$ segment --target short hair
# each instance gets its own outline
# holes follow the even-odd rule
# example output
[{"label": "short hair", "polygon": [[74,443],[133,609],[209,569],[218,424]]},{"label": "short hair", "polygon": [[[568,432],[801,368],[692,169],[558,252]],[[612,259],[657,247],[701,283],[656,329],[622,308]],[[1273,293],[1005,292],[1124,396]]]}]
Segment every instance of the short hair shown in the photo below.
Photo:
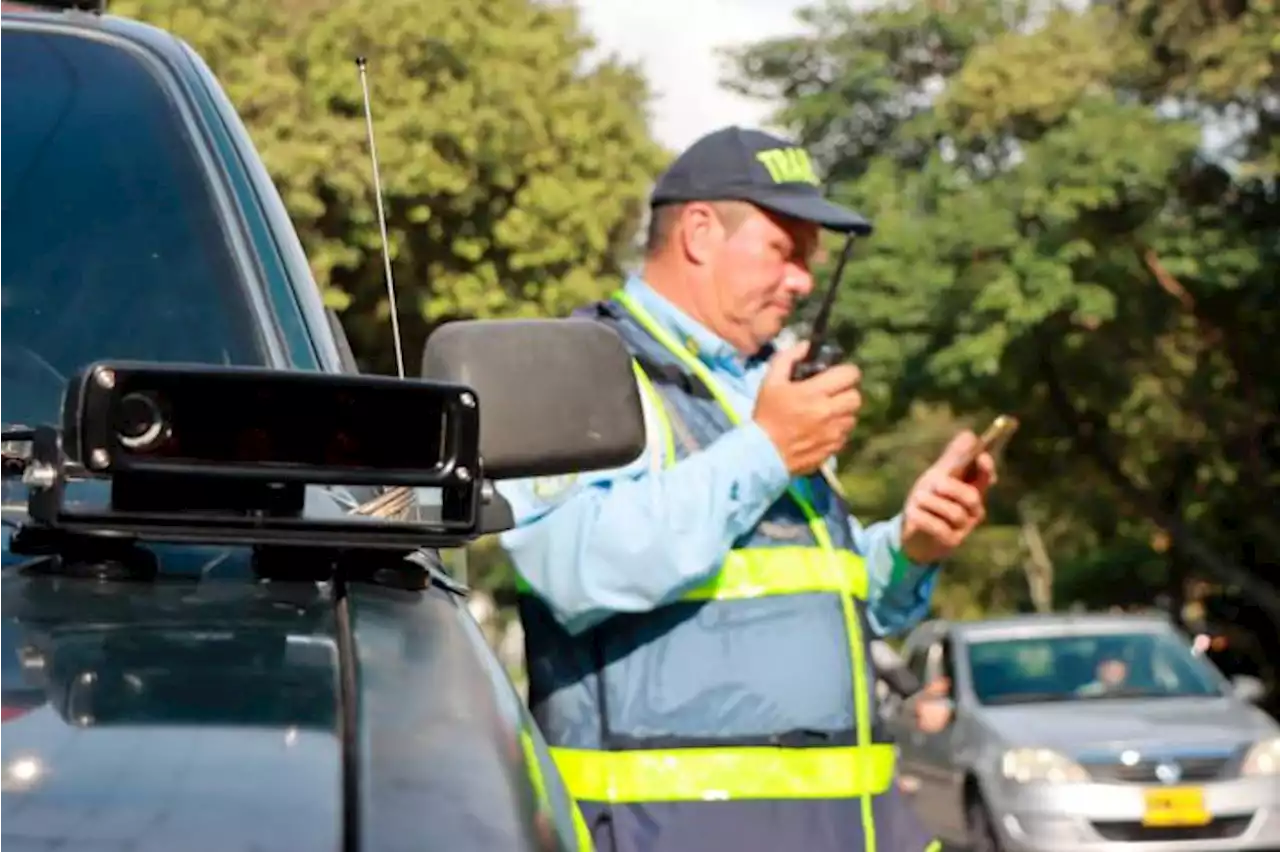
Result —
[{"label": "short hair", "polygon": [[[646,256],[652,257],[665,248],[669,241],[681,214],[688,202],[673,202],[654,206],[651,211],[645,246]],[[748,202],[734,200],[708,201],[718,218],[729,234],[735,232],[756,208]]]}]

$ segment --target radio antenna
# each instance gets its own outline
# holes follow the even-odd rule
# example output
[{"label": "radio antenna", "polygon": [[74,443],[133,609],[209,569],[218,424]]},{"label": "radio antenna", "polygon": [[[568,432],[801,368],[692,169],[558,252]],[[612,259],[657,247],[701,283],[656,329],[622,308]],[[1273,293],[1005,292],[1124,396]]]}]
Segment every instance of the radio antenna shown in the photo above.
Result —
[{"label": "radio antenna", "polygon": [[793,364],[791,377],[793,381],[800,381],[815,375],[844,359],[844,355],[837,345],[827,343],[828,328],[835,299],[838,292],[845,267],[850,257],[854,242],[854,236],[851,232],[847,237],[827,290],[821,302],[816,316],[810,328],[809,347],[802,359]]},{"label": "radio antenna", "polygon": [[360,75],[368,141],[375,187],[375,197],[379,222],[387,292],[390,305],[390,312],[398,375],[401,380],[405,378],[404,356],[399,325],[398,312],[392,269],[380,176],[371,111],[371,103],[367,75],[367,59],[363,56],[358,56],[356,62]]},{"label": "radio antenna", "polygon": [[806,354],[806,360],[816,359],[821,348],[825,343],[832,310],[845,268],[852,252],[854,238],[851,234],[847,236],[829,285],[811,327],[810,349]]}]

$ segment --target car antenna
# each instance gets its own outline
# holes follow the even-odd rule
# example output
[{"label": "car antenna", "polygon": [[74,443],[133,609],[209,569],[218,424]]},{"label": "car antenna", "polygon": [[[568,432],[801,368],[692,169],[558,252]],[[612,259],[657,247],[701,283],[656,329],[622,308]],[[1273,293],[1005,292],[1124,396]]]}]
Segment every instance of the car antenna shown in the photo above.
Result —
[{"label": "car antenna", "polygon": [[[404,355],[399,325],[397,304],[387,231],[384,206],[371,109],[366,56],[357,56],[356,61],[360,76],[368,142],[375,189],[375,198],[379,222],[386,285],[390,306],[390,315],[399,379],[405,379]],[[352,509],[354,514],[382,517],[394,517],[403,519],[414,503],[414,492],[410,488],[394,487]]]},{"label": "car antenna", "polygon": [[386,283],[390,306],[390,314],[399,378],[405,379],[404,356],[400,331],[396,298],[380,177],[380,172],[376,149],[367,73],[367,61],[365,56],[358,56],[356,62],[360,75],[369,149],[375,188],[375,197],[379,222]]}]

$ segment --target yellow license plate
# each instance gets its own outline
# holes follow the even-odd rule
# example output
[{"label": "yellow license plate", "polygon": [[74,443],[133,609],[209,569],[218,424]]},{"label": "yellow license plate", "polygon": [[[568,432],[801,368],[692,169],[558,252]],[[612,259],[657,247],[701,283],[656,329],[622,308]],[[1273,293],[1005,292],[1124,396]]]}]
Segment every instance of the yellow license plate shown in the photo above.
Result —
[{"label": "yellow license plate", "polygon": [[1203,790],[1195,787],[1163,788],[1145,790],[1145,810],[1143,825],[1154,827],[1170,827],[1203,826],[1212,821],[1212,815],[1205,809]]}]

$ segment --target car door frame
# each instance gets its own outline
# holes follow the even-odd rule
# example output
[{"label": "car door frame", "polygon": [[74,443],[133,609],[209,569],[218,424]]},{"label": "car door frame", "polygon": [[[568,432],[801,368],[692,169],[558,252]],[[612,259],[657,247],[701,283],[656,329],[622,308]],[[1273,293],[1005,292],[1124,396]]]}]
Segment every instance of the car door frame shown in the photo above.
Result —
[{"label": "car door frame", "polygon": [[[914,735],[918,732],[915,721],[913,696],[894,702],[893,710],[889,715],[889,727],[898,748],[898,769],[899,783],[905,793],[913,797],[919,792],[920,780],[919,776],[920,746]],[[904,663],[921,684],[926,683],[927,669],[927,658],[932,644],[935,631],[934,624],[925,624],[909,635],[903,645],[902,652]]]},{"label": "car door frame", "polygon": [[904,774],[914,779],[916,788],[913,795],[920,813],[929,815],[930,828],[944,837],[959,838],[965,835],[964,790],[966,772],[962,761],[956,759],[965,742],[967,724],[954,670],[955,641],[947,627],[939,627],[928,638],[926,643],[912,651],[908,658],[908,665],[912,665],[917,653],[924,653],[923,671],[919,673],[923,684],[930,684],[940,677],[948,677],[951,683],[953,717],[947,726],[937,733],[928,733],[919,729],[914,718],[916,695],[904,702],[899,745]]}]

